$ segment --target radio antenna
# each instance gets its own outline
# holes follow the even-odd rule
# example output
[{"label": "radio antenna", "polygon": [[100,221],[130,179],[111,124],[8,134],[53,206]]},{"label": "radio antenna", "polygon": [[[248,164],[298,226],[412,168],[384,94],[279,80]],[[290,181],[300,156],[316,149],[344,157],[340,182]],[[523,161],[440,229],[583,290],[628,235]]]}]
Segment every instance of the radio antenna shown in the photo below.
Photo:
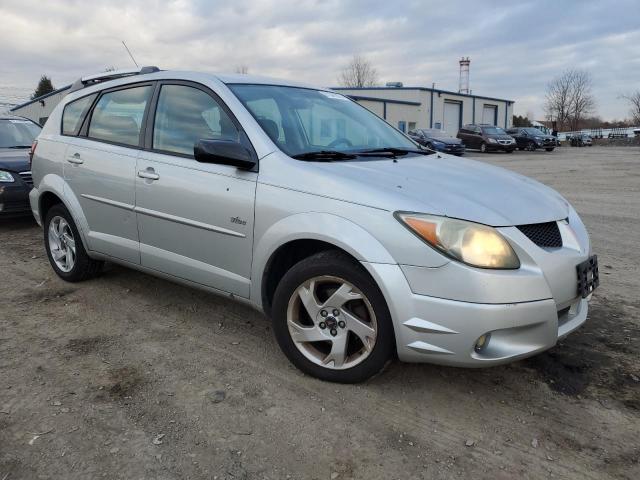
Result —
[{"label": "radio antenna", "polygon": [[136,66],[137,67],[139,67],[138,63],[136,61],[131,52],[124,41],[122,41],[122,43],[127,52],[132,60]]}]

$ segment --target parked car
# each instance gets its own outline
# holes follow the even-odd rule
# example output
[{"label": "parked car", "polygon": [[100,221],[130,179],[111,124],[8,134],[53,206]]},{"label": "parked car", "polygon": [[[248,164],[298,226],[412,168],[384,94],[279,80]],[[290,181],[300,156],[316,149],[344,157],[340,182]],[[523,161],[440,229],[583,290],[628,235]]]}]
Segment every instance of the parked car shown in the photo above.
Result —
[{"label": "parked car", "polygon": [[35,139],[40,132],[41,126],[30,120],[19,116],[2,115],[0,119],[0,217],[31,215],[31,211],[28,194],[32,186],[32,181],[29,160],[29,153]]},{"label": "parked car", "polygon": [[467,148],[471,148],[478,149],[482,152],[499,151],[503,151],[510,153],[514,151],[516,147],[516,143],[515,139],[508,135],[502,128],[489,125],[480,125],[470,124],[462,127],[456,136],[463,141]]},{"label": "parked car", "polygon": [[575,134],[570,137],[570,145],[574,147],[580,147],[587,146],[591,147],[593,144],[591,136],[587,134]]},{"label": "parked car", "polygon": [[556,138],[550,135],[546,135],[538,129],[533,127],[516,127],[505,130],[506,132],[516,140],[517,148],[523,150],[534,151],[539,148],[544,149],[549,152],[553,151],[556,145]]},{"label": "parked car", "polygon": [[379,372],[390,359],[472,367],[501,364],[546,350],[586,321],[590,295],[598,283],[597,258],[592,255],[588,234],[576,211],[557,192],[535,181],[497,167],[447,155],[438,157],[344,95],[328,90],[262,77],[167,71],[148,66],[139,71],[111,72],[78,80],[51,114],[38,140],[33,159],[34,189],[29,193],[34,216],[44,228],[44,244],[53,271],[65,281],[77,282],[97,275],[106,260],[249,303],[271,318],[276,339],[286,356],[303,372],[331,382],[359,382]]},{"label": "parked car", "polygon": [[451,136],[443,130],[437,129],[419,129],[414,131],[409,132],[409,136],[418,143],[430,149],[459,156],[463,155],[465,150],[465,146],[460,139]]}]

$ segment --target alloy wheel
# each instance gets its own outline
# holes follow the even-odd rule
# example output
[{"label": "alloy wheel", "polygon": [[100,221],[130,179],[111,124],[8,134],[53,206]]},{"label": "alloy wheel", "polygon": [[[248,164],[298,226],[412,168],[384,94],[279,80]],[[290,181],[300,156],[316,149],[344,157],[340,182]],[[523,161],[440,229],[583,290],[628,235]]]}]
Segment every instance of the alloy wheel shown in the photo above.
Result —
[{"label": "alloy wheel", "polygon": [[371,303],[363,293],[353,285],[345,280],[334,276],[319,276],[307,280],[294,291],[288,303],[287,314],[287,324],[290,336],[297,349],[310,361],[325,368],[339,370],[351,368],[363,362],[370,354],[375,346],[378,329],[376,316]]},{"label": "alloy wheel", "polygon": [[62,216],[54,216],[49,223],[48,235],[49,249],[56,266],[63,272],[68,273],[73,269],[76,259],[76,245],[72,230],[68,222]]}]

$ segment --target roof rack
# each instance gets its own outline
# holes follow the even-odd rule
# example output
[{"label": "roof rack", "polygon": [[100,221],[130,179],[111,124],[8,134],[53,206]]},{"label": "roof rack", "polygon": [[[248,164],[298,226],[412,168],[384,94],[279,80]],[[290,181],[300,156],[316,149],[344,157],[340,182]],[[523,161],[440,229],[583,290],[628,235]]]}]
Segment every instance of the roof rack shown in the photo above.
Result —
[{"label": "roof rack", "polygon": [[70,93],[80,90],[88,86],[94,85],[102,82],[135,75],[141,75],[153,73],[160,71],[159,67],[153,66],[144,66],[144,67],[133,69],[124,69],[104,72],[97,74],[86,76],[79,79],[74,82],[69,92]]}]

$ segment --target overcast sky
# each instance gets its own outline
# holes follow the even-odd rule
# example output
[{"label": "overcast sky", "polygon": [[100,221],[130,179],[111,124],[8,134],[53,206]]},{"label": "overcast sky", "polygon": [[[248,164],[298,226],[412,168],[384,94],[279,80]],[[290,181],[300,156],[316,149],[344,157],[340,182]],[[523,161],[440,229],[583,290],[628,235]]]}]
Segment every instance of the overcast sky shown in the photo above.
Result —
[{"label": "overcast sky", "polygon": [[471,57],[471,89],[477,94],[516,100],[516,114],[534,113],[535,118],[542,119],[545,84],[564,69],[576,67],[591,71],[599,114],[607,119],[627,117],[628,109],[618,95],[640,88],[640,0],[596,1],[422,1],[274,0],[236,0],[229,2],[198,0],[159,1],[149,0],[51,0],[0,0],[0,85],[26,86],[33,90],[41,73],[51,76],[55,86],[64,86],[84,74],[102,71],[107,67],[126,68],[134,66],[120,42],[125,40],[139,64],[170,68],[230,72],[239,64],[248,64],[251,73],[280,77],[335,87],[339,72],[355,52],[363,55],[375,65],[381,82],[401,81],[408,86],[430,86],[434,81],[439,89],[458,89],[458,60],[462,55]]}]

